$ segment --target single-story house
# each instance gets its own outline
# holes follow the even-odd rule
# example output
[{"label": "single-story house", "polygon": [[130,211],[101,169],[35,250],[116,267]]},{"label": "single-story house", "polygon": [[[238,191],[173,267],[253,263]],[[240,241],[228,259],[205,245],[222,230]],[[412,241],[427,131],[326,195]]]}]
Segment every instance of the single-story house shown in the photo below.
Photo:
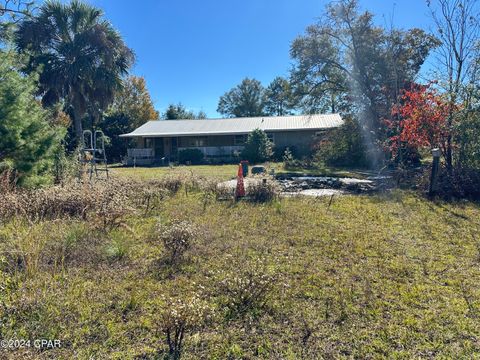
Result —
[{"label": "single-story house", "polygon": [[119,136],[136,139],[136,148],[128,149],[127,164],[147,165],[164,161],[176,161],[179,150],[197,148],[203,152],[206,159],[213,162],[228,161],[234,159],[242,150],[249,133],[257,128],[264,130],[277,149],[283,149],[287,147],[299,150],[308,148],[329,130],[339,127],[344,123],[339,114],[315,114],[309,115],[248,117],[242,118],[184,120],[161,120],[149,121],[130,133]]}]

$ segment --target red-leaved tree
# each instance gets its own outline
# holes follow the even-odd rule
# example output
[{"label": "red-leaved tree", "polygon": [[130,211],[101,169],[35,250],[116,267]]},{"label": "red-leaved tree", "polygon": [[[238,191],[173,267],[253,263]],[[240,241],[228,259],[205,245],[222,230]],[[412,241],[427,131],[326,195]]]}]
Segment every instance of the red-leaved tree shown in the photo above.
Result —
[{"label": "red-leaved tree", "polygon": [[448,104],[430,84],[426,85],[416,84],[412,84],[409,89],[403,91],[398,105],[394,106],[391,113],[391,119],[385,121],[391,135],[388,139],[388,147],[392,154],[393,158],[397,158],[406,150],[410,152],[417,152],[423,148],[429,149],[438,147],[442,150],[442,154],[446,154],[447,144],[448,137],[451,131],[447,125],[448,109]]}]

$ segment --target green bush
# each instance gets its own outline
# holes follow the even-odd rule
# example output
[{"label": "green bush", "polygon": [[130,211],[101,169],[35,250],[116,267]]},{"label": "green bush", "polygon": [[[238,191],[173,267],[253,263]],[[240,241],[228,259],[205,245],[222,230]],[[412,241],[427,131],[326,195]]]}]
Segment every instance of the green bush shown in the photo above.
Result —
[{"label": "green bush", "polygon": [[316,145],[317,150],[315,156],[316,161],[327,165],[338,166],[342,166],[367,167],[368,165],[365,149],[359,124],[354,120],[346,117],[344,125],[339,128],[334,130],[323,139]]},{"label": "green bush", "polygon": [[128,257],[129,253],[131,250],[132,244],[129,238],[125,236],[125,232],[115,232],[111,235],[112,237],[111,242],[106,246],[105,251],[108,260],[112,262],[116,261],[120,261]]},{"label": "green bush", "polygon": [[459,167],[480,171],[480,116],[478,111],[472,111],[464,116],[458,123],[455,133],[455,140],[458,145],[458,149],[456,152],[456,161]]},{"label": "green bush", "polygon": [[273,153],[272,148],[272,144],[268,138],[267,134],[263,130],[259,129],[255,129],[249,134],[243,150],[241,154],[242,158],[247,160],[253,163],[260,163],[268,160],[272,157]]},{"label": "green bush", "polygon": [[203,161],[204,157],[203,153],[200,149],[194,148],[191,149],[184,149],[179,151],[178,153],[179,163],[184,164],[188,163],[195,164],[199,164]]},{"label": "green bush", "polygon": [[313,154],[311,146],[306,144],[301,145],[283,146],[274,146],[273,153],[273,159],[279,162],[284,161],[284,156],[287,151],[290,153],[294,160],[298,160],[307,158],[311,158]]},{"label": "green bush", "polygon": [[18,65],[16,60],[12,54],[0,52],[0,172],[9,169],[13,170],[18,178],[19,183],[25,185],[37,185],[49,180],[50,175],[55,155],[55,149],[60,143],[60,137],[64,135],[64,131],[55,131],[48,122],[49,112],[43,109],[36,97],[37,88],[35,76],[23,76],[17,69]]}]

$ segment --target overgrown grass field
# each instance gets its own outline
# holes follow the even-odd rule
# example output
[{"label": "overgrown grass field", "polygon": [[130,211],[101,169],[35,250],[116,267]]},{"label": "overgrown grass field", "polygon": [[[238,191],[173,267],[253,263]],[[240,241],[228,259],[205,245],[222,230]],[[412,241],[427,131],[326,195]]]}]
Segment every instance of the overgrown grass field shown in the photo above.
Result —
[{"label": "overgrown grass field", "polygon": [[212,177],[220,179],[229,179],[236,176],[238,165],[218,165],[214,166],[206,165],[186,166],[170,167],[136,167],[138,168],[130,167],[115,167],[110,169],[110,172],[115,175],[126,176],[136,179],[140,179],[144,180],[155,179],[167,175],[186,174],[191,174],[192,170],[196,176],[208,177]]},{"label": "overgrown grass field", "polygon": [[[77,208],[73,199],[58,190],[43,194],[37,205],[33,195],[27,195],[30,211],[4,212],[0,230],[0,334],[2,339],[61,339],[61,348],[0,350],[2,357],[14,359],[161,359],[166,358],[199,359],[304,359],[333,358],[380,359],[443,358],[468,359],[480,357],[480,206],[472,202],[438,203],[429,201],[415,193],[398,191],[372,196],[347,196],[331,198],[288,198],[261,204],[217,200],[209,176],[225,178],[235,174],[235,167],[205,167],[188,167],[208,178],[199,181],[188,171],[161,169],[164,181],[137,180],[127,194],[117,194],[114,188],[128,187],[125,183],[135,171],[141,179],[151,178],[152,169],[115,169],[111,182],[96,189],[85,185],[77,191],[89,194]],[[53,212],[45,207],[50,198],[64,205]],[[24,201],[15,194],[8,201]],[[5,201],[2,206],[16,207]]]},{"label": "overgrown grass field", "polygon": [[[238,168],[238,164],[227,164],[225,165],[204,165],[188,166],[166,167],[123,167],[119,165],[110,167],[110,172],[116,175],[145,180],[155,179],[166,175],[179,174],[187,174],[223,180],[233,179],[236,176]],[[285,169],[283,163],[279,162],[269,162],[264,165],[269,174],[272,169],[276,174],[287,173],[298,173],[315,176],[325,176],[348,177],[364,178],[365,176],[375,174],[364,169],[355,169],[327,166],[320,164],[316,164],[316,166],[310,169],[296,167]]]}]

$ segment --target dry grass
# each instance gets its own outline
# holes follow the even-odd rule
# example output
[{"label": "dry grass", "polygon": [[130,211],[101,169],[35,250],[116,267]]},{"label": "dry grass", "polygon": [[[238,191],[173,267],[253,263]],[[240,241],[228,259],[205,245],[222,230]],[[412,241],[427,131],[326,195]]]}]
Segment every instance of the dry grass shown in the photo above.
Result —
[{"label": "dry grass", "polygon": [[111,172],[116,175],[136,179],[147,180],[163,178],[166,175],[172,176],[173,175],[178,175],[182,176],[194,174],[201,177],[212,177],[212,175],[219,178],[219,179],[226,180],[233,178],[237,174],[238,165],[235,164],[231,165],[207,165],[185,166],[179,166],[171,168],[169,167],[139,167],[135,168],[131,167],[124,167],[112,168]]},{"label": "dry grass", "polygon": [[[104,228],[87,219],[98,217],[99,205],[92,200],[78,200],[60,192],[28,193],[46,201],[54,196],[65,205],[64,210],[58,204],[50,213],[33,198],[31,207],[2,218],[0,234],[0,334],[3,339],[60,339],[63,347],[44,351],[28,348],[1,352],[4,358],[57,359],[160,359],[181,355],[183,359],[209,358],[213,359],[424,358],[475,358],[480,351],[480,206],[473,202],[435,203],[404,191],[374,196],[346,196],[332,199],[281,199],[270,203],[218,202],[210,179],[193,180],[187,175],[166,180],[136,181],[120,191],[121,207],[132,208],[121,216],[121,226]],[[167,268],[154,266],[170,252],[159,236],[171,239],[174,232],[170,225],[176,220],[200,230],[174,273]],[[111,194],[108,184],[85,190]],[[89,207],[85,214],[77,210],[78,202]]]},{"label": "dry grass", "polygon": [[280,190],[276,183],[270,180],[264,183],[260,182],[254,182],[250,183],[246,190],[246,196],[249,201],[257,203],[261,203],[270,202],[278,198]]}]

